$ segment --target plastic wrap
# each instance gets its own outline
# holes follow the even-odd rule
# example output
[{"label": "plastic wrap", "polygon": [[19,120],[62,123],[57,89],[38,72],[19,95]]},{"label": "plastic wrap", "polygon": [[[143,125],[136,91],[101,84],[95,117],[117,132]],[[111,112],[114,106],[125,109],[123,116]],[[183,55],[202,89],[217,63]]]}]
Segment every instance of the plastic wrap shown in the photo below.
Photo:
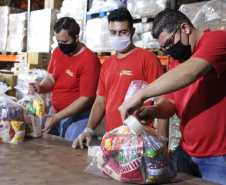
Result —
[{"label": "plastic wrap", "polygon": [[[106,16],[102,18],[97,18],[91,19],[87,21],[86,32],[86,46],[95,52],[102,52],[113,51],[113,49],[110,44],[109,40],[108,21]],[[92,28],[96,27],[95,28],[95,29]]]},{"label": "plastic wrap", "polygon": [[[140,90],[145,87],[149,85],[148,83],[142,80],[134,80],[133,82],[132,80],[128,89],[125,97],[125,101],[134,95]],[[147,99],[144,103],[147,103],[149,101],[154,101],[155,98],[154,97],[152,98]]]},{"label": "plastic wrap", "polygon": [[26,21],[27,13],[20,13],[18,14],[9,14],[9,27],[8,25],[9,34],[7,40],[7,44],[6,51],[14,52],[18,52],[25,51],[26,49],[26,37],[27,33],[26,26]]},{"label": "plastic wrap", "polygon": [[8,21],[9,7],[5,6],[0,6],[0,26],[1,30],[0,35],[0,51],[4,51],[6,47],[7,40],[8,28]]},{"label": "plastic wrap", "polygon": [[168,5],[167,0],[152,0],[146,1],[148,0],[128,0],[127,3],[127,7],[133,17],[153,17],[155,16],[161,11],[168,7]]},{"label": "plastic wrap", "polygon": [[42,9],[44,10],[40,10],[32,11],[30,17],[30,23],[28,39],[28,52],[50,52],[51,50],[51,46],[53,42],[52,38],[54,34],[53,26],[57,19],[57,14],[59,11],[60,10],[52,9]]},{"label": "plastic wrap", "polygon": [[101,145],[101,150],[98,151],[92,162],[85,170],[86,172],[91,173],[105,177],[108,177],[118,181],[125,182],[144,184],[149,184],[164,183],[171,182],[176,180],[176,174],[171,161],[163,138],[157,135],[157,133],[152,129],[146,126],[143,131],[138,135],[133,134],[127,127],[123,125],[105,134],[102,140]]},{"label": "plastic wrap", "polygon": [[[221,29],[225,29],[226,21],[226,15],[225,11],[226,7],[226,1],[222,0],[212,0],[210,1],[189,4],[187,4],[181,5],[180,9],[179,10],[187,16],[198,30],[203,31],[208,28],[209,28],[213,31],[214,30]],[[221,24],[221,26],[217,25]]]},{"label": "plastic wrap", "polygon": [[3,143],[11,143],[16,144],[24,140],[25,132],[24,114],[24,110],[22,106],[15,102],[9,97],[4,93],[12,88],[10,87],[9,87],[5,84],[1,82],[0,83],[0,142]]},{"label": "plastic wrap", "polygon": [[18,101],[19,104],[24,107],[24,117],[26,125],[25,134],[29,137],[41,137],[42,135],[42,129],[44,125],[46,119],[42,116],[46,113],[46,107],[42,98],[36,93],[34,94],[29,94],[22,99]]},{"label": "plastic wrap", "polygon": [[99,13],[100,12],[105,12],[120,8],[126,8],[126,6],[127,0],[105,0],[107,1],[101,0],[93,0],[92,3],[92,5],[88,13],[87,11],[87,14]]}]

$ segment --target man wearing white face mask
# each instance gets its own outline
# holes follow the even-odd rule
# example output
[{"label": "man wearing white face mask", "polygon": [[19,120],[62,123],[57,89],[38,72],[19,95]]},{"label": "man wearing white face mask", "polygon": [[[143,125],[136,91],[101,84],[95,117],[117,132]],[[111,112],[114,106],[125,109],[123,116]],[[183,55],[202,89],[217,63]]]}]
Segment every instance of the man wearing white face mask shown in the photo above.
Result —
[{"label": "man wearing white face mask", "polygon": [[[82,143],[85,138],[87,142],[86,145],[89,145],[93,134],[93,130],[97,127],[105,115],[105,128],[107,132],[122,125],[123,123],[118,110],[119,105],[121,105],[124,99],[131,81],[138,80],[142,80],[150,83],[163,74],[163,70],[159,60],[154,53],[135,46],[132,40],[135,30],[133,27],[133,20],[128,10],[126,9],[116,9],[110,13],[108,17],[110,37],[109,37],[111,45],[118,52],[106,60],[102,66],[98,85],[97,96],[94,105],[93,105],[87,126],[83,133],[74,141],[72,147],[75,148],[79,146],[83,149],[83,145]],[[167,135],[166,131],[160,128],[159,130],[161,135],[165,136]],[[162,122],[166,122],[168,120],[161,120]],[[153,122],[149,125],[153,127]],[[161,97],[157,97],[157,101]]]}]

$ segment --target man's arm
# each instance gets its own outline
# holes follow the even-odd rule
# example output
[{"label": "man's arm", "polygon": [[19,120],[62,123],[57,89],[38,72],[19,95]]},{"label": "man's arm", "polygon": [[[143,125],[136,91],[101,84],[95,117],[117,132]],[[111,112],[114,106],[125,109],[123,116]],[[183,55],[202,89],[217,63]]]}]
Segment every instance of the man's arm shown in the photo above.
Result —
[{"label": "man's arm", "polygon": [[30,93],[37,92],[39,94],[47,93],[52,91],[53,87],[54,87],[55,81],[52,74],[49,73],[48,72],[46,76],[39,85],[37,82],[31,83],[29,83],[29,91]]},{"label": "man's arm", "polygon": [[92,108],[91,113],[89,119],[89,121],[87,125],[87,128],[89,128],[93,130],[95,130],[102,120],[104,116],[105,112],[105,96],[99,96],[97,95],[96,99]]},{"label": "man's arm", "polygon": [[149,85],[141,90],[136,94],[123,103],[120,107],[119,110],[121,112],[121,116],[123,120],[125,119],[126,115],[129,110],[134,111],[134,109],[137,109],[141,107],[143,103],[147,98],[154,97],[174,92],[187,86],[190,85],[200,78],[208,72],[213,68],[211,64],[207,61],[203,59],[199,58],[192,58],[179,65],[173,69],[161,76],[159,78]]},{"label": "man's arm", "polygon": [[81,96],[72,103],[67,107],[61,111],[56,114],[52,115],[47,115],[49,118],[49,120],[46,126],[43,130],[43,134],[46,134],[50,132],[53,127],[54,127],[56,123],[63,119],[72,115],[80,111],[91,103],[93,99],[92,97],[83,97]]},{"label": "man's arm", "polygon": [[91,112],[88,123],[85,130],[82,134],[80,134],[78,138],[76,138],[72,145],[72,148],[75,148],[80,145],[81,148],[83,148],[83,143],[82,143],[85,138],[87,140],[86,143],[86,144],[88,147],[91,141],[91,138],[93,133],[92,132],[100,123],[104,116],[105,112],[105,97],[103,96],[97,96],[93,106]]}]

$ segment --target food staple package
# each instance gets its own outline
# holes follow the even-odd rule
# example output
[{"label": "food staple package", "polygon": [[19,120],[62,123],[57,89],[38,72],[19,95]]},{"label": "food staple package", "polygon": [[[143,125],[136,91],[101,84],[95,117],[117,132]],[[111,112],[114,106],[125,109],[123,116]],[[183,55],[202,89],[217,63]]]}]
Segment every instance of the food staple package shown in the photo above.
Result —
[{"label": "food staple package", "polygon": [[144,126],[142,131],[138,133],[134,133],[130,127],[123,125],[109,132],[104,135],[101,144],[101,149],[97,153],[93,160],[85,170],[86,172],[91,173],[105,177],[108,177],[121,182],[126,182],[142,184],[151,184],[172,182],[177,181],[177,176],[174,169],[168,153],[164,138],[160,136],[151,128]]},{"label": "food staple package", "polygon": [[45,104],[42,98],[36,93],[32,94],[29,94],[17,102],[24,107],[24,115],[26,126],[26,130],[25,135],[29,137],[41,137],[42,135],[42,128],[44,124],[45,120],[43,116],[45,112],[46,108],[45,109]]},{"label": "food staple package", "polygon": [[15,102],[8,96],[4,93],[7,91],[11,89],[11,87],[9,87],[4,83],[0,82],[0,142],[3,143],[11,143],[16,144],[24,140],[25,132],[24,112],[24,110],[22,106]]}]

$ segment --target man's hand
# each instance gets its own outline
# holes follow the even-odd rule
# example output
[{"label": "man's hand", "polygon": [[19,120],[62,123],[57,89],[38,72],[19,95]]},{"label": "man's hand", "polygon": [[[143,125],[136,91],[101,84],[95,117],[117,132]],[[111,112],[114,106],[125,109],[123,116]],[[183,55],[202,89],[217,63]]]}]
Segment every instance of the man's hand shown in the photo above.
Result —
[{"label": "man's hand", "polygon": [[32,83],[29,83],[28,94],[34,94],[35,92],[39,93],[40,91],[40,85],[36,82]]},{"label": "man's hand", "polygon": [[85,129],[74,141],[72,145],[72,148],[75,148],[80,146],[81,150],[82,149],[84,148],[83,144],[83,140],[86,139],[86,146],[88,147],[91,141],[93,134],[93,130],[89,128],[85,128]]},{"label": "man's hand", "polygon": [[153,106],[145,106],[136,111],[134,115],[142,124],[146,125],[153,121],[154,117],[155,119],[154,114],[155,112],[153,111],[155,111]]},{"label": "man's hand", "polygon": [[138,93],[136,94],[125,101],[118,109],[120,111],[121,117],[123,121],[126,119],[127,115],[132,113],[136,110],[142,107],[143,103],[144,103],[139,96]]},{"label": "man's hand", "polygon": [[55,117],[57,117],[56,114],[45,114],[42,116],[47,117],[49,117],[49,119],[45,127],[42,131],[43,134],[48,134],[57,123],[59,120]]}]

